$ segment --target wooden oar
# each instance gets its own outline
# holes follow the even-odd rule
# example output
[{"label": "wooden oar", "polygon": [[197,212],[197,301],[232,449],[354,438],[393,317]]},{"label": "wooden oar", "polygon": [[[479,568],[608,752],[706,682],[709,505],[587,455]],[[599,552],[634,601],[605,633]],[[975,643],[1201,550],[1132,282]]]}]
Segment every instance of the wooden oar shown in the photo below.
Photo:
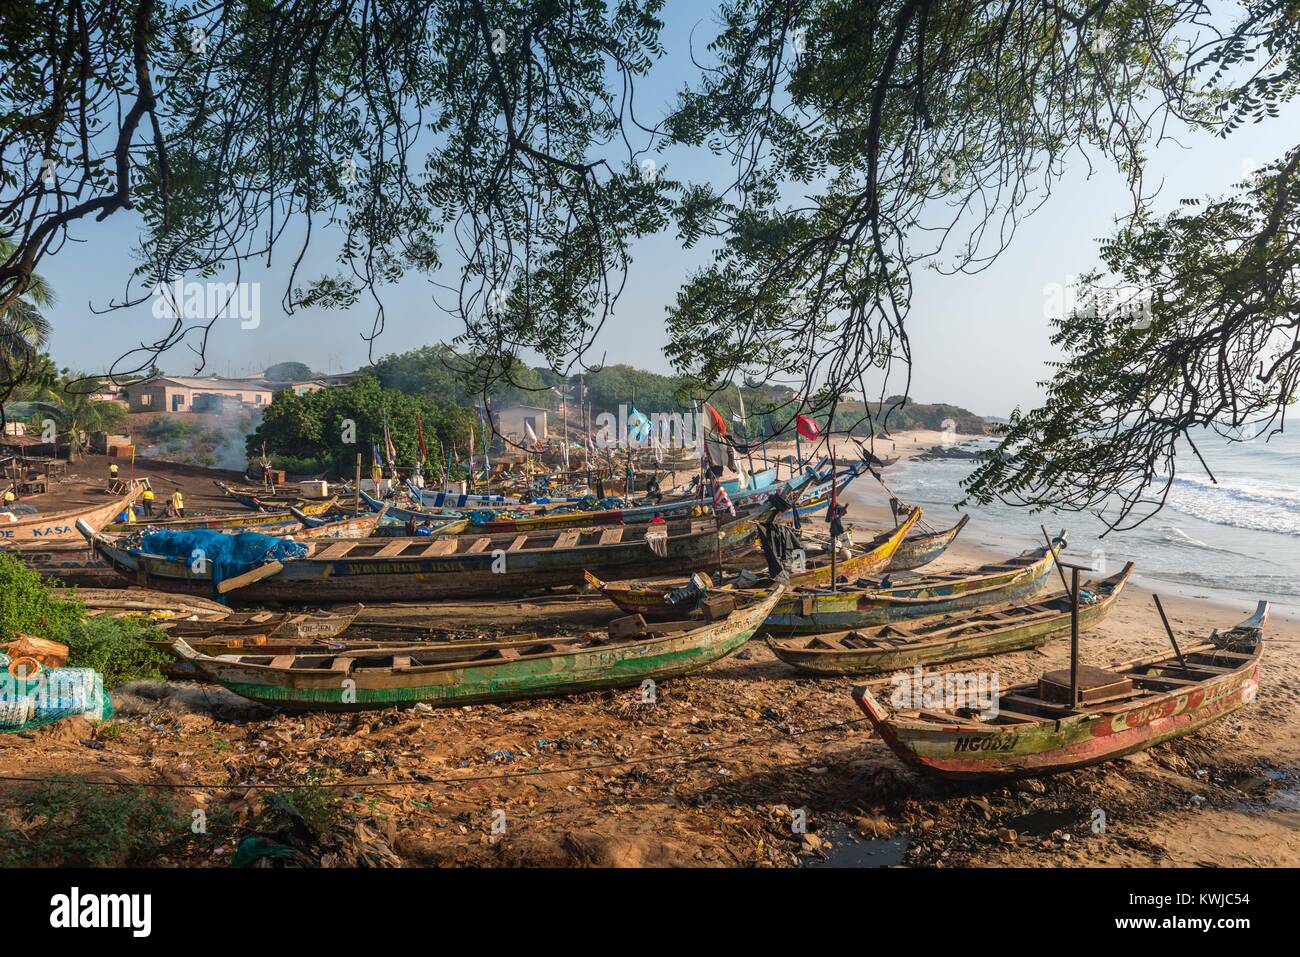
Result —
[{"label": "wooden oar", "polygon": [[1179,647],[1158,594],[1153,593],[1153,598],[1159,614],[1175,653],[1185,673],[1190,673],[1190,670]]},{"label": "wooden oar", "polygon": [[218,594],[225,594],[229,592],[246,586],[278,573],[283,570],[284,566],[280,561],[272,561],[233,578],[227,579],[218,584],[217,588]]}]

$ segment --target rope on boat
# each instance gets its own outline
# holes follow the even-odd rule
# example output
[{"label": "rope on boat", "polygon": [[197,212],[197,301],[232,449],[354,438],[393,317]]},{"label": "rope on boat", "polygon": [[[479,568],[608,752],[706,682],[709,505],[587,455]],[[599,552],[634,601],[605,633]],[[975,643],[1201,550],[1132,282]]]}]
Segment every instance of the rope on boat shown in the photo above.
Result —
[{"label": "rope on boat", "polygon": [[708,748],[706,752],[682,752],[616,760],[576,766],[464,776],[450,776],[425,780],[408,779],[389,781],[371,781],[361,780],[304,784],[300,781],[280,783],[268,782],[232,783],[106,781],[93,781],[54,777],[0,776],[0,782],[35,783],[59,783],[106,787],[129,787],[166,790],[248,790],[281,790],[305,787],[334,789],[353,788],[415,787],[493,781],[611,769],[619,767],[677,761],[696,763],[712,760],[715,753],[754,746],[765,745],[806,735],[847,728],[865,723],[866,717],[826,724],[785,734],[744,740]]}]

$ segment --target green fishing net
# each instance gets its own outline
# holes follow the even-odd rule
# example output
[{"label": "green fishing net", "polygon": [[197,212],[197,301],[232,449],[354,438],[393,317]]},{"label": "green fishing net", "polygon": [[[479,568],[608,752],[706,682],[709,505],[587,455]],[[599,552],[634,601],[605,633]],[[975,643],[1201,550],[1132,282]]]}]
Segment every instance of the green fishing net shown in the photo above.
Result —
[{"label": "green fishing net", "polygon": [[10,673],[8,656],[0,653],[0,733],[28,731],[78,714],[95,721],[104,720],[114,715],[110,697],[105,691],[101,675],[93,669],[72,667],[46,667],[30,677],[18,677]]}]

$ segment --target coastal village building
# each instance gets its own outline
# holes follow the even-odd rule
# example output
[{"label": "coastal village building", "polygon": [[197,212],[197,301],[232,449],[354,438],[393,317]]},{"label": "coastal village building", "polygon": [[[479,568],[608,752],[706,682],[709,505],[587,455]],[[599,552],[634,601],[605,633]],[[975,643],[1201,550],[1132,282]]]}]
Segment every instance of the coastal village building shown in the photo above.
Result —
[{"label": "coastal village building", "polygon": [[266,385],[243,380],[170,376],[159,376],[123,386],[130,412],[160,412],[221,411],[226,400],[257,406],[269,405],[274,391]]},{"label": "coastal village building", "polygon": [[508,438],[518,440],[527,438],[526,425],[530,426],[538,440],[545,440],[547,436],[547,426],[548,410],[542,407],[526,406],[507,407],[494,414],[497,430]]},{"label": "coastal village building", "polygon": [[270,381],[260,377],[237,378],[165,376],[157,376],[124,385],[121,391],[130,412],[177,412],[218,413],[242,406],[263,407],[270,404],[275,393],[289,388],[299,395],[330,387],[334,384],[323,379],[284,381]]}]

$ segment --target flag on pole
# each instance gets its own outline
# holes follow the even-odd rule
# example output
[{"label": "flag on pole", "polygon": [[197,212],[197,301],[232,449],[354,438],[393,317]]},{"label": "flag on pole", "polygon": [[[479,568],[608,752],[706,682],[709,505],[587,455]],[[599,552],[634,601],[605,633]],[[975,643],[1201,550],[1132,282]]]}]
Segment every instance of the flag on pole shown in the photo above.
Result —
[{"label": "flag on pole", "polygon": [[723,435],[727,435],[727,424],[725,418],[710,404],[706,402],[704,407],[709,417],[712,428],[719,433]]},{"label": "flag on pole", "polygon": [[376,485],[377,489],[382,481],[383,472],[379,449],[377,444],[372,443],[372,478]]},{"label": "flag on pole", "polygon": [[802,415],[796,415],[795,418],[796,429],[799,434],[810,440],[815,440],[821,437],[821,433],[820,428],[817,422],[812,419]]},{"label": "flag on pole", "polygon": [[713,490],[713,506],[716,512],[728,511],[733,517],[736,513],[734,505],[721,482],[720,483],[716,478],[712,480]]},{"label": "flag on pole", "polygon": [[419,460],[422,468],[427,460],[427,452],[423,433],[421,416],[417,412],[417,430],[420,458]]},{"label": "flag on pole", "polygon": [[383,418],[384,451],[388,466],[395,468],[396,466],[397,452],[392,439],[386,412],[385,411]]}]

